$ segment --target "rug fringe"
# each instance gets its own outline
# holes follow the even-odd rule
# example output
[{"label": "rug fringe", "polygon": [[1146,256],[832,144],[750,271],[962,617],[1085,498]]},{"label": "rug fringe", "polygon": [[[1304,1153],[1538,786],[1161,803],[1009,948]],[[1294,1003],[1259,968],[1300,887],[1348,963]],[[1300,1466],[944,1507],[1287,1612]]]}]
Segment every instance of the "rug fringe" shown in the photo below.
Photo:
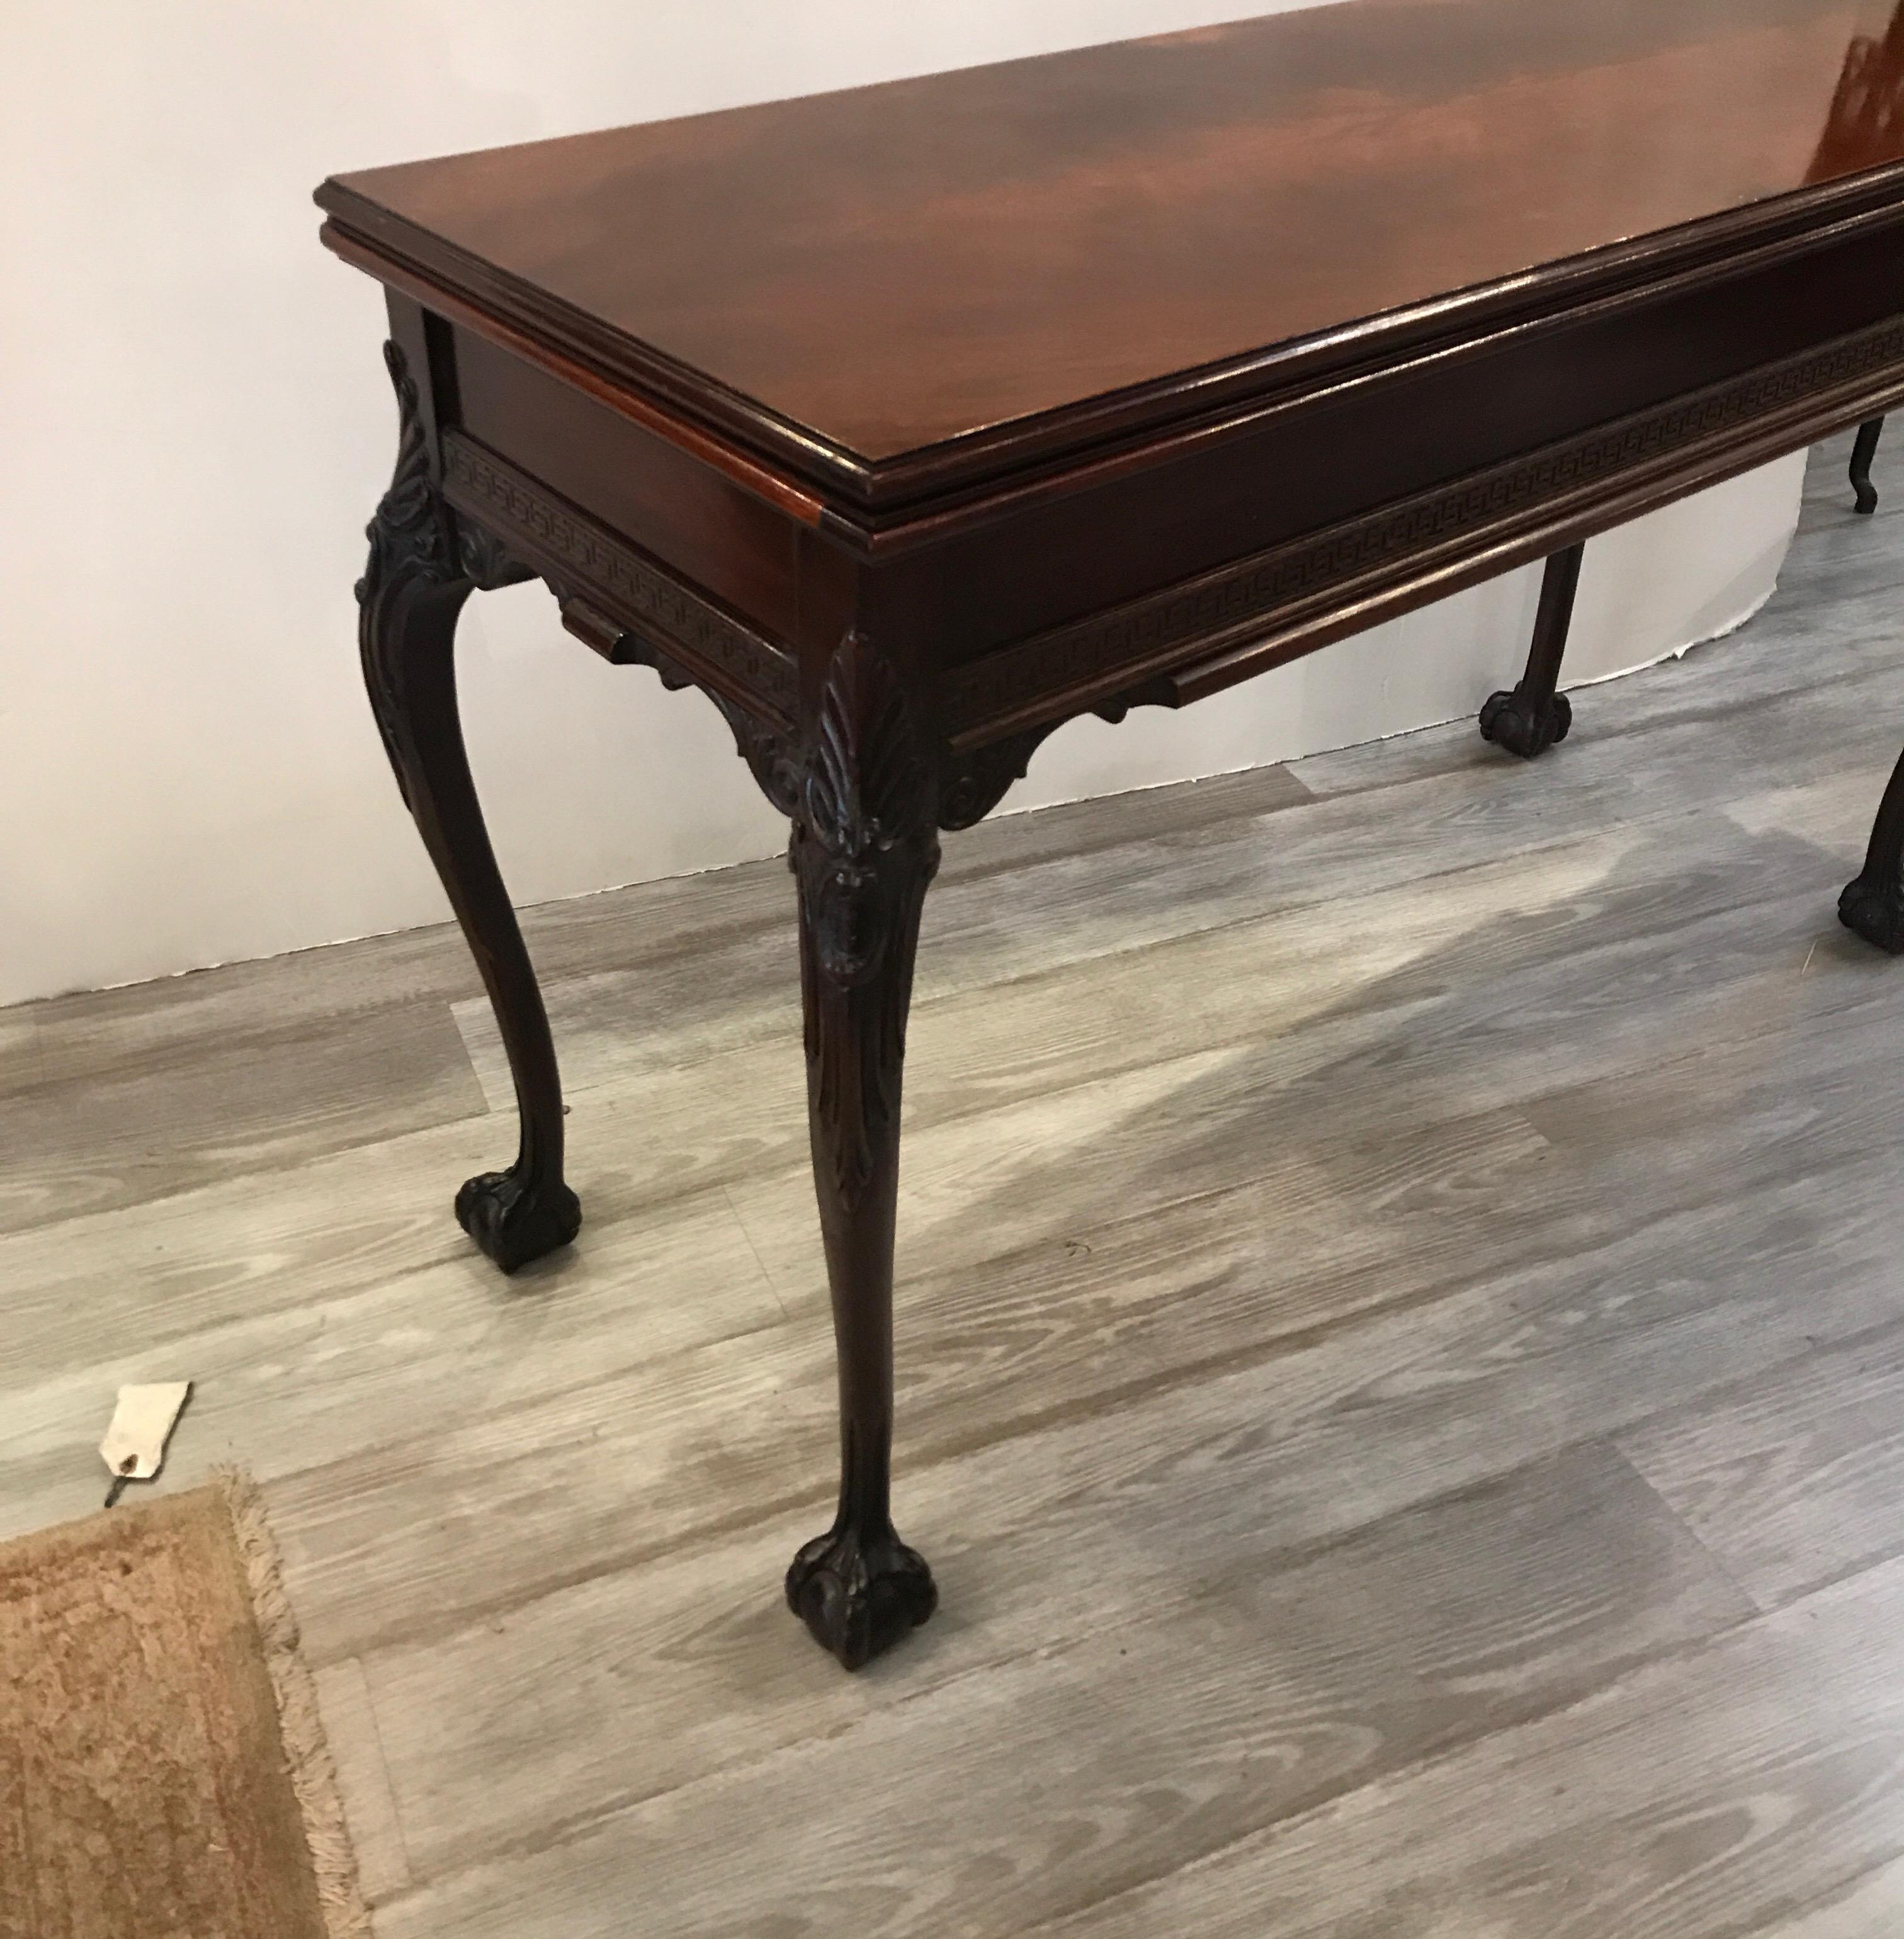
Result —
[{"label": "rug fringe", "polygon": [[281,1733],[293,1785],[301,1809],[328,1939],[371,1939],[372,1928],[339,1792],[336,1769],[325,1737],[313,1680],[300,1653],[298,1625],[282,1584],[281,1560],[256,1482],[242,1470],[226,1466],[217,1471],[246,1574],[279,1715]]}]

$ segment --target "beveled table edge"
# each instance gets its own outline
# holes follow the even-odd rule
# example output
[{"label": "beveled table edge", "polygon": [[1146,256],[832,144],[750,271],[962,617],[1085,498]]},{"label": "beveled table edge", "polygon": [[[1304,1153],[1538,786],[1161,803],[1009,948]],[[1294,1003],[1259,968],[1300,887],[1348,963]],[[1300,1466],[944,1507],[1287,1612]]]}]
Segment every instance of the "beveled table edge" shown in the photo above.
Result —
[{"label": "beveled table edge", "polygon": [[1808,245],[1846,220],[1896,210],[1904,199],[1904,161],[1765,199],[1321,331],[972,431],[888,458],[870,460],[396,215],[331,178],[313,198],[329,216],[321,239],[346,260],[569,379],[585,373],[590,389],[804,519],[867,549],[1016,489],[1049,482],[1114,456],[1141,458],[1185,435],[1218,428],[1311,388],[1380,372],[1505,328],[1564,317],[1589,304],[1640,300],[1665,281],[1735,273],[1744,255]]}]

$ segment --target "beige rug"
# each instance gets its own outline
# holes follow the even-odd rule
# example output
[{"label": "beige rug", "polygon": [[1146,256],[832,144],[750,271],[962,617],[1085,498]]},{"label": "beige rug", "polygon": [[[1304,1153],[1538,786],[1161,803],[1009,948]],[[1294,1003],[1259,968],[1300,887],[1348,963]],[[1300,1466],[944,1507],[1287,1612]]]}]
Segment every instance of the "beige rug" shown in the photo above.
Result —
[{"label": "beige rug", "polygon": [[0,1545],[0,1939],[367,1939],[368,1931],[315,1700],[254,1490],[230,1477],[217,1484]]}]

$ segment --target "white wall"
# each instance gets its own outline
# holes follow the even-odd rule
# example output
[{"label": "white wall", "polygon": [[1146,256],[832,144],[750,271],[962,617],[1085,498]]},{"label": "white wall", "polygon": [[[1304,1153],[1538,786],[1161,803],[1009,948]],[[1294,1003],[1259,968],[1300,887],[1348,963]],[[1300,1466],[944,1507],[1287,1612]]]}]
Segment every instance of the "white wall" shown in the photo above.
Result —
[{"label": "white wall", "polygon": [[[357,681],[351,586],[394,447],[394,411],[379,359],[380,293],[318,248],[310,190],[334,171],[1209,22],[1265,8],[1210,0],[5,0],[0,67],[0,1000],[126,981],[441,918],[446,907],[398,802]],[[648,673],[608,668],[559,631],[546,594],[523,587],[471,603],[462,652],[468,732],[500,853],[517,899],[531,902],[769,853],[784,834],[748,782],[713,711],[695,695],[663,696]],[[1262,763],[1469,712],[1516,671],[1533,609],[1532,579],[1522,574],[1279,673],[1203,710],[1069,726],[1043,753],[1016,806]],[[1790,461],[1591,548],[1570,679],[1640,662],[1739,617],[1768,590],[1796,512],[1798,464]]]}]

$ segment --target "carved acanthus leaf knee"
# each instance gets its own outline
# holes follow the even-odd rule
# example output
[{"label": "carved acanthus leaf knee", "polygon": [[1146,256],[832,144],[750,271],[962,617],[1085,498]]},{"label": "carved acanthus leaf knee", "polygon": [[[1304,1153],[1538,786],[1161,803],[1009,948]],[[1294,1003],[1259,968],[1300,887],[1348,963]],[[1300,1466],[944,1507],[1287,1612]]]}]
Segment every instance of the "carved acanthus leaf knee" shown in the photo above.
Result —
[{"label": "carved acanthus leaf knee", "polygon": [[842,1204],[854,1207],[894,1138],[914,943],[923,896],[940,860],[933,790],[903,692],[890,662],[861,635],[848,634],[829,665],[796,806],[791,857],[802,890],[802,972],[808,983],[806,1050],[817,1087],[818,1128]]},{"label": "carved acanthus leaf knee", "polygon": [[455,613],[470,591],[522,581],[535,575],[481,528],[457,519],[442,499],[434,478],[418,385],[401,346],[391,340],[384,345],[384,359],[395,391],[399,414],[398,450],[392,476],[366,530],[369,549],[365,569],[354,589],[360,609],[359,642],[366,683],[377,726],[407,805],[413,805],[398,733],[409,636],[406,611],[414,602],[436,601],[448,607],[443,638],[453,632]]}]

